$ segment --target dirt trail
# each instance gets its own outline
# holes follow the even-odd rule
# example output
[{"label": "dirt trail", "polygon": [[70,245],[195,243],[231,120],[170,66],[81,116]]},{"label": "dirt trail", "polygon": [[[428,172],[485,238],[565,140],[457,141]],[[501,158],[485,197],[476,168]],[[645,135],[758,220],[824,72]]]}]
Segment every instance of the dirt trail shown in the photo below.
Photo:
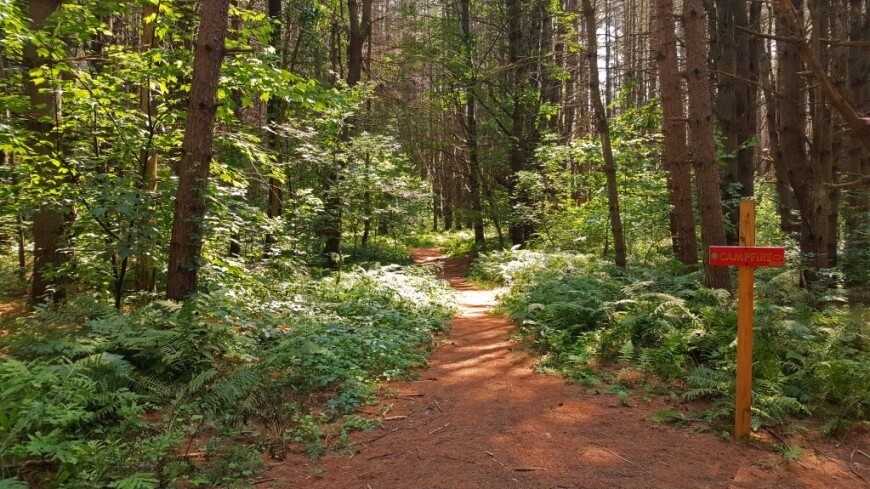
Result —
[{"label": "dirt trail", "polygon": [[331,454],[317,461],[298,455],[275,466],[268,476],[274,487],[339,489],[426,488],[437,489],[498,488],[847,488],[868,486],[848,467],[849,449],[825,446],[825,455],[804,454],[799,463],[789,462],[764,450],[723,441],[714,435],[651,422],[649,414],[665,405],[660,401],[635,401],[636,407],[623,407],[614,395],[594,395],[588,387],[568,384],[562,379],[533,372],[534,360],[509,339],[513,325],[504,317],[487,314],[495,299],[495,292],[476,289],[462,278],[468,262],[446,259],[430,248],[414,251],[417,262],[443,262],[444,277],[456,289],[461,311],[453,320],[451,333],[443,340],[418,381],[390,383],[387,387],[393,394],[380,400],[380,407],[391,406],[382,429],[357,435],[354,455]]}]

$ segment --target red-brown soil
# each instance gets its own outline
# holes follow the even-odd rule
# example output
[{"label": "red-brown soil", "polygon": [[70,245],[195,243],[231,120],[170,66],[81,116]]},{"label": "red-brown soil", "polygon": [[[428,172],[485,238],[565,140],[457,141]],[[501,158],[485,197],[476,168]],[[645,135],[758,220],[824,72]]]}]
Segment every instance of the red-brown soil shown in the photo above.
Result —
[{"label": "red-brown soil", "polygon": [[366,411],[385,412],[381,429],[356,435],[348,454],[332,453],[317,461],[298,454],[276,465],[257,487],[353,489],[414,488],[448,489],[483,488],[849,488],[870,487],[870,462],[861,452],[870,453],[867,433],[856,435],[839,444],[822,440],[805,447],[799,460],[789,462],[770,450],[723,440],[717,434],[652,422],[651,414],[666,405],[663,400],[635,401],[624,407],[614,395],[597,394],[587,386],[569,384],[561,378],[533,372],[536,359],[509,338],[514,327],[506,317],[487,314],[495,299],[495,292],[476,289],[462,278],[468,262],[442,258],[436,250],[414,250],[418,262],[444,262],[444,276],[456,290],[461,312],[453,319],[451,332],[443,340],[418,381],[388,383],[377,408],[369,407]]}]

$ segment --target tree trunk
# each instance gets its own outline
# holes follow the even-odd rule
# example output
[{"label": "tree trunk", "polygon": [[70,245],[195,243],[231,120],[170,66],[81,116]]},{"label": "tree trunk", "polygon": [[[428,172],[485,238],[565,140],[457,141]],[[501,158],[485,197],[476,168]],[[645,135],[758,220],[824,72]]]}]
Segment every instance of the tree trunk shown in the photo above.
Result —
[{"label": "tree trunk", "polygon": [[[337,166],[332,168],[327,175],[325,192],[326,196],[324,210],[327,219],[327,223],[324,230],[325,240],[323,255],[329,268],[337,269],[341,266],[342,209],[343,204],[339,189],[341,168]],[[364,43],[367,36],[366,32],[370,28],[371,0],[362,0],[362,4],[357,0],[348,0],[349,25],[347,50],[348,68],[346,81],[349,87],[353,87],[361,81]],[[350,141],[352,121],[347,120],[339,137],[341,141]]]},{"label": "tree trunk", "polygon": [[[806,265],[812,269],[826,268],[828,264],[828,236],[829,200],[824,187],[827,172],[811,160],[805,148],[805,138],[806,118],[803,111],[802,82],[800,77],[795,74],[803,71],[799,50],[796,42],[781,41],[777,44],[779,60],[779,95],[777,111],[779,116],[780,156],[786,168],[789,183],[794,192],[800,214],[801,229],[800,248]],[[781,14],[778,18],[778,34],[794,35]],[[810,271],[803,275],[804,282],[808,283],[814,280],[815,274]],[[802,12],[802,0],[795,0],[794,8]]]},{"label": "tree trunk", "polygon": [[595,13],[590,0],[582,0],[582,7],[586,25],[587,49],[590,73],[590,90],[595,116],[595,123],[601,142],[604,160],[604,169],[607,185],[609,215],[612,234],[614,239],[615,262],[618,267],[626,267],[626,247],[620,214],[615,163],[612,150],[608,123],[601,97],[598,73],[597,52],[597,26]]},{"label": "tree trunk", "polygon": [[772,46],[768,46],[762,53],[760,68],[760,77],[763,83],[764,107],[764,112],[766,120],[766,132],[768,140],[769,156],[773,168],[775,185],[777,210],[780,230],[785,233],[797,237],[800,231],[800,222],[795,216],[795,208],[794,195],[789,184],[786,167],[781,150],[782,146],[779,137],[779,121],[777,97],[775,88],[777,84],[777,78],[773,70],[772,57],[773,53]]},{"label": "tree trunk", "polygon": [[[818,168],[823,181],[827,213],[826,228],[827,266],[832,267],[837,264],[837,230],[839,190],[830,185],[834,182],[834,176],[836,172],[833,151],[834,124],[833,113],[821,88],[817,86],[809,92],[812,112],[812,142],[810,154],[812,165]],[[813,25],[811,37],[811,48],[824,67],[830,69],[830,54],[827,45],[823,45],[821,39],[831,38],[828,17],[832,13],[828,11],[829,1],[810,0],[809,10]]]},{"label": "tree trunk", "polygon": [[[870,216],[870,190],[866,186],[848,189],[844,196],[845,253],[842,261],[847,283],[866,286],[870,283]],[[848,49],[848,87],[846,91],[853,107],[870,107],[870,59],[867,55],[867,51],[856,45]],[[849,0],[849,41],[870,42],[870,7],[864,2]],[[870,175],[870,154],[858,140],[851,139],[845,164],[844,179],[848,182]]]},{"label": "tree trunk", "polygon": [[[43,203],[33,214],[34,259],[30,298],[33,303],[44,300],[50,291],[55,299],[61,299],[64,295],[64,290],[59,280],[49,278],[50,271],[66,262],[69,255],[60,249],[70,211],[52,203]],[[55,89],[36,86],[29,75],[25,75],[24,82],[30,105],[28,128],[38,139],[31,144],[36,158],[46,159],[60,150],[59,134],[55,133],[60,117],[59,95]],[[61,0],[30,0],[28,13],[33,30],[40,29],[51,14],[59,8]],[[42,57],[33,44],[27,43],[23,52],[24,64],[28,71],[45,66],[49,61]],[[64,178],[53,171],[54,165],[46,161],[40,161],[35,165],[48,181]]]},{"label": "tree trunk", "polygon": [[[271,46],[280,54],[282,43],[282,17],[282,0],[268,0],[267,13],[272,25]],[[278,218],[282,215],[283,207],[283,189],[281,180],[273,176],[268,179],[268,191],[267,216],[272,219]],[[279,98],[271,97],[267,106],[267,124],[274,125],[282,123],[283,107]],[[273,127],[273,132],[269,135],[271,148],[278,156],[280,164],[280,140],[277,129]],[[276,237],[269,232],[265,238],[267,252],[277,241]]]},{"label": "tree trunk", "polygon": [[462,41],[463,59],[467,73],[465,83],[465,101],[464,126],[466,150],[469,170],[469,183],[472,225],[475,245],[482,246],[485,240],[481,190],[481,173],[478,146],[478,134],[476,112],[476,75],[473,56],[474,52],[474,41],[471,29],[470,0],[460,0],[460,20],[462,32]]},{"label": "tree trunk", "polygon": [[225,49],[224,44],[228,26],[228,0],[203,0],[202,5],[202,15],[195,46],[193,72],[184,137],[182,144],[182,155],[169,252],[169,267],[167,281],[167,298],[181,301],[197,291],[198,273],[200,267],[206,209],[206,196],[210,163],[212,158],[215,116],[217,107],[217,94],[221,64]]},{"label": "tree trunk", "polygon": [[[683,20],[686,45],[686,64],[688,73],[689,117],[689,126],[697,196],[701,225],[701,236],[705,252],[710,246],[726,244],[726,240],[720,192],[719,176],[713,130],[713,111],[710,90],[710,81],[707,64],[707,50],[705,40],[705,20],[702,0],[685,0]],[[706,253],[702,253],[705,267],[705,284],[710,287],[731,290],[730,275],[725,267],[714,267],[709,265]]]},{"label": "tree trunk", "polygon": [[692,197],[691,166],[687,149],[685,116],[683,100],[682,79],[679,69],[675,35],[674,12],[673,0],[656,0],[656,31],[658,39],[659,50],[657,55],[663,115],[664,150],[663,154],[664,166],[667,171],[670,202],[670,215],[672,244],[675,256],[684,264],[694,267],[698,262],[698,253]]},{"label": "tree trunk", "polygon": [[754,149],[750,143],[757,131],[757,95],[759,44],[757,37],[745,32],[755,27],[751,23],[760,21],[760,2],[754,2],[749,6],[746,0],[717,0],[715,12],[716,41],[712,47],[718,88],[717,93],[716,114],[723,137],[726,169],[723,175],[722,193],[730,203],[727,212],[729,223],[727,234],[729,244],[737,244],[737,231],[739,219],[737,202],[742,198],[750,198],[754,193],[754,182],[755,170],[753,160]]},{"label": "tree trunk", "polygon": [[[139,88],[140,110],[145,119],[147,135],[145,144],[140,154],[142,199],[144,203],[144,216],[142,220],[143,241],[138,244],[147,250],[139,253],[136,258],[134,286],[136,290],[153,292],[156,288],[156,270],[153,256],[154,248],[153,238],[147,230],[156,226],[156,220],[154,214],[154,210],[158,180],[158,156],[153,144],[156,133],[155,116],[149,79]],[[141,39],[142,49],[146,52],[154,47],[156,18],[159,13],[156,4],[145,3],[142,10],[143,29]]]},{"label": "tree trunk", "polygon": [[525,58],[523,24],[524,16],[522,0],[506,0],[506,9],[508,28],[508,59],[510,66],[510,81],[509,88],[512,100],[510,134],[510,145],[508,157],[510,175],[508,183],[509,201],[513,214],[510,224],[509,232],[513,245],[521,247],[525,245],[527,240],[528,198],[523,189],[518,186],[519,173],[526,169],[528,154],[528,139],[526,134],[527,120],[526,101],[523,93],[526,88],[526,73],[528,60]]}]

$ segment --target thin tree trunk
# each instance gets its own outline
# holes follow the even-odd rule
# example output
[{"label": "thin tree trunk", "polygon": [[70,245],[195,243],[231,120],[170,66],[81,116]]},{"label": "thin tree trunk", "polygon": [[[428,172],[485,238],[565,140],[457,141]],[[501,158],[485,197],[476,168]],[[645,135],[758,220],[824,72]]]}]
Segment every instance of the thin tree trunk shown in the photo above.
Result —
[{"label": "thin tree trunk", "polygon": [[[702,0],[685,0],[684,5],[683,23],[686,43],[686,63],[689,77],[688,81],[689,109],[689,127],[697,195],[701,225],[701,237],[705,249],[715,245],[725,245],[726,239],[720,193],[719,176],[713,130],[713,111],[710,90],[710,81],[707,64],[707,51],[705,39],[705,20]],[[708,287],[731,290],[730,277],[726,268],[710,266],[704,252],[705,282]]]},{"label": "thin tree trunk", "polygon": [[[343,202],[340,194],[341,170],[337,163],[327,176],[325,192],[326,196],[324,211],[327,217],[327,223],[324,233],[326,239],[323,252],[328,268],[337,269],[341,266],[342,211]],[[349,24],[347,55],[348,63],[347,80],[348,87],[354,87],[360,82],[362,73],[363,48],[366,37],[366,31],[370,28],[371,0],[362,0],[362,4],[357,0],[348,0]],[[352,121],[345,121],[345,125],[338,139],[345,142],[350,140]]]},{"label": "thin tree trunk", "polygon": [[[283,187],[280,179],[273,176],[268,179],[267,215],[271,220],[281,217],[283,209]],[[272,32],[271,45],[276,51],[280,52],[282,44],[282,0],[268,0],[267,13],[272,25]],[[267,107],[267,124],[276,125],[283,123],[283,105],[278,98],[273,97],[269,101]],[[277,154],[280,162],[281,156],[280,140],[277,128],[274,128],[269,137],[271,149]],[[278,240],[272,233],[268,233],[265,238],[267,252]]]},{"label": "thin tree trunk", "polygon": [[220,76],[220,69],[225,49],[224,44],[228,26],[228,0],[203,0],[202,13],[194,54],[194,64],[184,137],[182,144],[182,155],[169,252],[169,265],[167,281],[167,298],[181,301],[197,291],[198,273],[202,259],[201,252],[204,236],[204,220],[206,212],[206,197],[210,163],[212,158],[215,118],[217,106],[217,92]]},{"label": "thin tree trunk", "polygon": [[[844,215],[845,249],[843,266],[849,284],[866,286],[870,283],[870,243],[870,190],[866,187],[850,188],[844,195]],[[867,51],[856,46],[848,49],[848,62],[847,93],[853,107],[870,107],[870,59],[867,55]],[[870,42],[870,5],[866,2],[849,0],[849,41]],[[870,154],[861,143],[853,138],[849,145],[844,178],[850,182],[870,175]]]},{"label": "thin tree trunk", "polygon": [[[149,79],[139,88],[140,110],[145,119],[147,134],[145,144],[140,154],[142,198],[145,204],[144,216],[141,226],[143,230],[156,226],[154,211],[158,180],[158,156],[153,144],[156,133],[155,116]],[[153,292],[156,288],[156,272],[155,261],[153,257],[154,243],[149,233],[139,233],[145,236],[145,241],[139,244],[148,250],[139,253],[136,258],[134,286],[136,290]],[[141,39],[142,50],[146,52],[154,48],[156,18],[158,11],[156,4],[144,3],[142,11],[143,28]]]},{"label": "thin tree trunk", "polygon": [[656,0],[656,27],[659,49],[657,55],[663,114],[664,151],[663,158],[668,177],[672,244],[675,256],[684,264],[694,267],[698,262],[698,254],[692,196],[691,164],[688,153],[686,138],[686,119],[683,102],[682,77],[679,70],[675,35],[674,12],[674,0]]},{"label": "thin tree trunk", "polygon": [[[831,267],[837,264],[837,229],[839,190],[829,184],[834,183],[835,167],[833,140],[834,134],[833,113],[820,86],[815,88],[809,92],[812,112],[812,128],[811,163],[818,168],[825,186],[822,190],[825,194],[827,212],[826,227],[827,265]],[[828,1],[810,0],[809,10],[813,25],[811,37],[811,48],[824,67],[830,69],[830,57],[828,47],[819,39],[830,38],[828,16],[830,15]]]},{"label": "thin tree trunk", "polygon": [[604,170],[607,184],[609,219],[614,240],[615,260],[616,265],[620,267],[626,267],[626,247],[620,213],[615,163],[612,151],[609,128],[604,106],[602,102],[599,84],[597,54],[597,26],[595,12],[590,0],[582,0],[582,7],[586,25],[587,48],[590,73],[590,90],[595,116],[595,121],[602,148],[604,160]]},{"label": "thin tree trunk", "polygon": [[482,246],[485,240],[481,190],[481,173],[478,146],[478,134],[476,112],[476,100],[475,91],[477,82],[473,56],[475,47],[471,27],[470,0],[459,0],[460,6],[460,21],[462,33],[462,41],[463,59],[467,73],[465,83],[465,107],[464,120],[465,140],[469,172],[469,183],[472,225],[475,245]]},{"label": "thin tree trunk", "polygon": [[526,162],[528,155],[528,138],[526,132],[528,114],[525,100],[527,60],[524,56],[524,44],[526,40],[523,31],[523,21],[525,17],[521,0],[506,0],[506,9],[508,28],[508,59],[510,66],[510,88],[512,100],[510,136],[510,145],[508,157],[510,172],[508,188],[510,205],[513,212],[509,232],[513,245],[521,247],[525,245],[527,240],[528,199],[523,189],[517,185],[520,172],[526,169]]}]

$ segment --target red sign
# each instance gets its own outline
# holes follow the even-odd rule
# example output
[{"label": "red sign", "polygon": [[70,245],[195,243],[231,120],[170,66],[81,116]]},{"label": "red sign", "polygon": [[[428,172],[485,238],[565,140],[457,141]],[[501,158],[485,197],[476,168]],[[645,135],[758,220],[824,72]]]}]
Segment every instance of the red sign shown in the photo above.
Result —
[{"label": "red sign", "polygon": [[733,246],[711,246],[709,252],[709,261],[711,265],[722,266],[778,267],[782,267],[785,263],[785,249],[781,247],[755,247]]}]

